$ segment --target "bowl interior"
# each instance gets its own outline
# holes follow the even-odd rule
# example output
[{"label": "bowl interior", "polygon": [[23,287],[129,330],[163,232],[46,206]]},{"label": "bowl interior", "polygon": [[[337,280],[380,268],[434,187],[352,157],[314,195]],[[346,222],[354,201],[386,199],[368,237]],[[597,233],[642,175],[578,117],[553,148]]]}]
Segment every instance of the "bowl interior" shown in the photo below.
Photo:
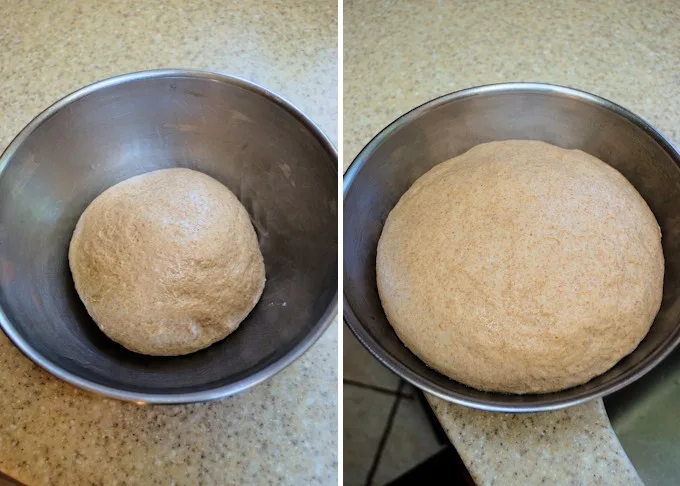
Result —
[{"label": "bowl interior", "polygon": [[[611,392],[638,378],[665,356],[680,337],[680,214],[676,208],[680,197],[680,174],[678,153],[643,121],[605,100],[572,90],[544,85],[517,84],[473,89],[441,98],[408,113],[376,137],[359,155],[345,176],[344,215],[344,278],[345,318],[360,340],[386,365],[416,385],[451,401],[486,410],[521,412],[556,409]],[[481,392],[451,380],[428,367],[403,345],[389,324],[383,312],[377,291],[375,269],[376,247],[386,217],[402,195],[415,180],[437,164],[462,153],[480,143],[510,139],[536,139],[566,148],[577,148],[596,156],[616,168],[627,177],[647,201],[661,226],[666,264],[663,302],[659,313],[649,333],[636,350],[607,372],[585,384],[557,393],[523,396]]]},{"label": "bowl interior", "polygon": [[[66,104],[42,121],[33,131],[8,149],[0,177],[0,306],[5,315],[5,326],[27,343],[45,364],[97,385],[125,392],[174,396],[221,388],[222,395],[235,391],[254,376],[261,380],[278,363],[301,350],[325,328],[335,309],[337,290],[337,158],[328,143],[303,118],[263,92],[240,81],[216,75],[164,74],[107,83]],[[94,197],[113,184],[141,173],[168,167],[187,167],[206,173],[228,186],[248,209],[257,232],[266,267],[267,282],[260,302],[236,332],[205,350],[182,357],[151,357],[135,354],[109,340],[90,319],[75,290],[66,257],[70,238],[80,214]]]}]

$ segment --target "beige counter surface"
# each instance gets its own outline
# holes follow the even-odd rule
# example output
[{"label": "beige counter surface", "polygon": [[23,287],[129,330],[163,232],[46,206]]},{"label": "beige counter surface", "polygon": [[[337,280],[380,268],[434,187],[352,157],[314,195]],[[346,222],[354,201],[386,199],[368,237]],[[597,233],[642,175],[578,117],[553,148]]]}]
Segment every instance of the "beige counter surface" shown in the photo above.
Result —
[{"label": "beige counter surface", "polygon": [[[435,97],[470,86],[512,81],[539,81],[575,87],[612,99],[650,121],[675,144],[680,143],[680,12],[673,1],[609,1],[605,2],[563,1],[529,2],[512,1],[446,2],[436,0],[376,2],[357,0],[345,2],[344,69],[344,164],[345,168],[372,136],[404,112]],[[476,481],[481,484],[536,484],[542,481],[552,484],[636,484],[640,482],[611,429],[601,400],[568,410],[538,415],[500,415],[473,411],[430,397],[433,408]]]},{"label": "beige counter surface", "polygon": [[[332,327],[309,352],[281,373],[241,395],[212,403],[183,406],[140,406],[106,399],[72,388],[33,365],[0,332],[0,470],[29,485],[120,484],[232,484],[337,484],[337,324]],[[254,81],[288,98],[319,124],[335,143],[337,134],[337,4],[302,0],[245,2],[121,1],[114,2],[0,1],[0,146],[5,147],[19,130],[44,108],[72,90],[105,77],[138,70],[171,67],[200,68],[228,73]]]}]

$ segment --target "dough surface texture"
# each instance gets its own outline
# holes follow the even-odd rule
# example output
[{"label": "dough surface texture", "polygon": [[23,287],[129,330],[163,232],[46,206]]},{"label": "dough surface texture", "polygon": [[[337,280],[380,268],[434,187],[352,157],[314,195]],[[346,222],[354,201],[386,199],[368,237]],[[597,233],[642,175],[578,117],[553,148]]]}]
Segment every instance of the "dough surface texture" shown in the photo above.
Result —
[{"label": "dough surface texture", "polygon": [[605,372],[634,350],[648,332],[661,304],[664,274],[660,227],[648,205],[623,175],[599,159],[577,150],[568,150],[537,141],[514,140],[481,144],[460,156],[435,166],[408,189],[388,216],[377,247],[377,284],[385,314],[403,343],[430,367],[457,381],[480,390],[519,394],[553,392],[582,384]]},{"label": "dough surface texture", "polygon": [[76,289],[89,314],[105,334],[128,349],[141,354],[167,356],[188,354],[206,347],[234,332],[260,299],[265,284],[265,267],[256,234],[246,210],[233,193],[218,181],[197,171],[177,168],[159,170],[136,176],[114,185],[95,198],[81,215],[70,242],[69,262]]}]

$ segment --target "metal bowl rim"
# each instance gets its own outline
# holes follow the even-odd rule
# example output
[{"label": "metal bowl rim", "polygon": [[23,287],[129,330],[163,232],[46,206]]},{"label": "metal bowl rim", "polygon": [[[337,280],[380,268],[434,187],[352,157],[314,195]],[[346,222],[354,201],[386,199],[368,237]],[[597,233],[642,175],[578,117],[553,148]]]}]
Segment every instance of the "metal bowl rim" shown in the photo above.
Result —
[{"label": "metal bowl rim", "polygon": [[[331,301],[320,320],[316,323],[310,332],[286,354],[257,372],[230,384],[207,390],[185,393],[146,393],[129,391],[103,385],[81,377],[64,369],[45,357],[31,346],[16,330],[0,306],[0,327],[17,348],[26,356],[42,368],[62,380],[82,389],[107,397],[144,404],[176,404],[202,402],[224,398],[244,391],[258,384],[279,372],[303,355],[321,336],[337,316],[338,296],[337,288]],[[10,143],[0,157],[0,178],[16,151],[27,138],[49,118],[77,100],[110,87],[119,86],[125,83],[150,79],[175,78],[195,78],[215,81],[237,86],[255,93],[280,106],[304,125],[321,144],[330,157],[337,171],[337,152],[334,145],[320,128],[298,108],[286,99],[263,87],[239,77],[212,71],[192,69],[158,69],[123,74],[98,81],[81,88],[65,96],[47,108],[29,122]]]},{"label": "metal bowl rim", "polygon": [[[632,384],[654,368],[680,344],[680,325],[656,348],[627,375],[621,375],[608,382],[570,397],[552,398],[554,393],[523,395],[524,402],[513,404],[500,403],[505,395],[500,393],[488,393],[492,398],[488,400],[473,398],[437,385],[409,368],[385,349],[366,329],[354,311],[345,293],[343,291],[343,317],[353,334],[381,363],[411,384],[446,401],[471,408],[491,412],[516,413],[532,413],[558,410],[581,404],[596,398],[601,398]],[[364,147],[349,166],[343,178],[343,204],[347,197],[356,175],[386,139],[399,129],[429,111],[452,101],[488,94],[518,92],[556,95],[571,98],[607,109],[624,118],[646,132],[670,157],[680,168],[680,152],[655,128],[647,121],[623,107],[602,97],[580,90],[559,85],[534,82],[510,82],[472,87],[449,93],[426,102],[401,115],[378,133]]]}]

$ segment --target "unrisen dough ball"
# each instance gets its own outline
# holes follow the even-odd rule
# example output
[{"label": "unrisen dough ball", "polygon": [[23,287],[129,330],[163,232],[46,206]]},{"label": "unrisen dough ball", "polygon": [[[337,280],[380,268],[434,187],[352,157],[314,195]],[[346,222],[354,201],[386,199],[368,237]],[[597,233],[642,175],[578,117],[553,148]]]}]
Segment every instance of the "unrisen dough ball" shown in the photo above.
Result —
[{"label": "unrisen dough ball", "polygon": [[91,203],[80,217],[70,243],[69,262],[77,291],[90,315],[105,334],[130,350],[149,355],[183,355],[202,349],[232,333],[255,306],[263,291],[265,280],[265,269],[257,238],[247,212],[232,192],[213,178],[192,170],[178,168],[155,171],[128,179],[107,189]]},{"label": "unrisen dough ball", "polygon": [[438,165],[415,182],[389,214],[377,248],[377,284],[386,316],[403,342],[428,365],[455,380],[480,390],[525,394],[557,391],[581,384],[606,371],[636,348],[648,331],[661,305],[664,269],[660,229],[649,207],[630,183],[616,170],[594,157],[577,150],[566,150],[538,141],[509,141],[481,144],[462,155]]}]

